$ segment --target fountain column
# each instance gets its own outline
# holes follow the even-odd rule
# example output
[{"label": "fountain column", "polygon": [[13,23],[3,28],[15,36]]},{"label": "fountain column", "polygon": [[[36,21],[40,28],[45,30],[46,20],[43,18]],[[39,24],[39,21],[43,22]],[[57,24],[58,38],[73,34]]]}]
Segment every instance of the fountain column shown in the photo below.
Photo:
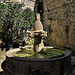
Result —
[{"label": "fountain column", "polygon": [[43,41],[42,38],[43,36],[47,36],[47,32],[43,31],[43,26],[40,20],[40,14],[38,13],[36,13],[36,20],[33,28],[34,34],[34,52],[40,52],[44,47]]},{"label": "fountain column", "polygon": [[40,52],[44,46],[43,42],[42,37],[36,36],[34,36],[34,52]]},{"label": "fountain column", "polygon": [[42,37],[47,36],[47,32],[45,31],[43,31],[43,26],[40,20],[40,14],[38,13],[36,13],[36,17],[35,15],[36,19],[35,24],[34,25],[32,33],[31,31],[27,31],[26,34],[30,35],[29,36],[34,38],[34,52],[40,52],[44,47],[44,45]]}]

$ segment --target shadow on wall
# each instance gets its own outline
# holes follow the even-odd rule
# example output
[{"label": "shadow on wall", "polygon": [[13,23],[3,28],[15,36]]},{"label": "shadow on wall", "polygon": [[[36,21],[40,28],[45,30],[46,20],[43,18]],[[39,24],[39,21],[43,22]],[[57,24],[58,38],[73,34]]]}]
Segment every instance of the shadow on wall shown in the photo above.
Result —
[{"label": "shadow on wall", "polygon": [[43,17],[42,18],[44,10],[43,9],[43,0],[36,0],[35,3],[34,9],[35,13],[39,13],[41,17],[41,21]]}]

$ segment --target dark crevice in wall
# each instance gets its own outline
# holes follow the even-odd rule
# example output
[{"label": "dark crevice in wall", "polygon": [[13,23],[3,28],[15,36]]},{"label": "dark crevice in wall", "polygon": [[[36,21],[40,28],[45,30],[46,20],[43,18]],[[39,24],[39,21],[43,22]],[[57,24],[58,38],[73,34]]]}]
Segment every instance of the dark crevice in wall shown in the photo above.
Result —
[{"label": "dark crevice in wall", "polygon": [[72,49],[69,47],[64,46],[63,48],[70,50]]},{"label": "dark crevice in wall", "polygon": [[51,20],[55,20],[53,18],[49,17],[48,19]]},{"label": "dark crevice in wall", "polygon": [[66,32],[69,33],[69,26],[66,26]]},{"label": "dark crevice in wall", "polygon": [[68,40],[69,36],[69,26],[65,26],[66,28],[65,32],[66,32],[67,37],[66,37]]},{"label": "dark crevice in wall", "polygon": [[61,33],[62,38],[63,36],[62,31]]},{"label": "dark crevice in wall", "polygon": [[48,33],[52,33],[53,31],[51,27],[51,24],[48,28]]}]

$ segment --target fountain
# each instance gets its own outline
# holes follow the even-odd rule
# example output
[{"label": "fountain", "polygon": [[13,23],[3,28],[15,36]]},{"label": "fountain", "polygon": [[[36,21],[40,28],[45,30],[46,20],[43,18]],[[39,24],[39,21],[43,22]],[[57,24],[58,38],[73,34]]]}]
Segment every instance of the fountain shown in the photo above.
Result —
[{"label": "fountain", "polygon": [[[45,31],[43,31],[43,26],[40,20],[40,14],[37,13],[36,15],[36,19],[33,29],[33,31],[27,31],[26,34],[27,34],[31,37],[34,38],[34,44],[33,49],[30,47],[25,47],[21,49],[17,48],[19,49],[15,49],[7,51],[6,56],[6,67],[7,71],[11,74],[9,75],[67,75],[71,70],[71,52],[69,50],[59,49],[46,46],[48,47],[44,47],[44,46],[43,42],[42,37],[47,36],[47,32]],[[22,56],[17,56],[18,52],[19,54],[21,53],[25,55],[21,57]]]},{"label": "fountain", "polygon": [[40,52],[44,46],[43,42],[42,37],[47,36],[47,32],[45,31],[43,31],[43,27],[41,22],[40,21],[40,14],[37,13],[36,15],[36,19],[35,24],[33,28],[33,32],[28,32],[26,33],[30,35],[29,36],[34,38],[34,52]]}]

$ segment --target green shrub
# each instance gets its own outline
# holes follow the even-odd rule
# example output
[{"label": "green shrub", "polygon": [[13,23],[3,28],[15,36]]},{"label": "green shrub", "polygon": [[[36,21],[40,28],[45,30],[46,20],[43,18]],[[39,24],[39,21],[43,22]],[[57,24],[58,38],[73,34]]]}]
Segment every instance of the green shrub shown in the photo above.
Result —
[{"label": "green shrub", "polygon": [[25,29],[25,31],[29,28],[27,27],[32,27],[34,24],[34,18],[35,20],[34,16],[34,12],[30,9],[28,8],[24,10],[24,9],[21,8],[25,5],[24,4],[14,3],[0,3],[0,10],[1,14],[0,12],[1,18],[0,20],[2,21],[2,30],[4,34],[3,41],[6,42],[4,43],[9,42],[10,45],[13,41],[13,39],[16,39],[14,38],[19,39],[17,38],[16,38],[18,34],[15,33],[18,33],[19,29],[22,30],[22,27],[24,31]]}]

